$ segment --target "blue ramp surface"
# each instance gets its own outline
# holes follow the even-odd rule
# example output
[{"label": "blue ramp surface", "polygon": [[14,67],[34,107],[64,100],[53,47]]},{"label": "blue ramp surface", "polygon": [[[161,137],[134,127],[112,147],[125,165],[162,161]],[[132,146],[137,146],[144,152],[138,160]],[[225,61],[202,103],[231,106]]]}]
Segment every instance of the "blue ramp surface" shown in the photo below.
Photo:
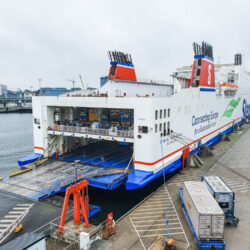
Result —
[{"label": "blue ramp surface", "polygon": [[103,141],[104,142],[92,143],[82,147],[77,150],[60,156],[59,159],[60,160],[68,162],[73,162],[77,160],[81,162],[89,165],[93,165],[110,168],[125,169],[128,165],[133,153],[133,145],[131,144],[122,145],[118,143]]},{"label": "blue ramp surface", "polygon": [[125,183],[127,179],[127,173],[122,169],[101,167],[99,166],[91,166],[83,164],[74,165],[70,162],[66,162],[55,160],[51,160],[38,167],[33,168],[32,171],[4,180],[0,182],[0,190],[8,190],[8,192],[14,193],[23,196],[36,200],[40,200],[53,195],[60,192],[64,192],[68,186],[80,180],[86,179],[89,181],[89,185],[100,188],[112,190]]}]

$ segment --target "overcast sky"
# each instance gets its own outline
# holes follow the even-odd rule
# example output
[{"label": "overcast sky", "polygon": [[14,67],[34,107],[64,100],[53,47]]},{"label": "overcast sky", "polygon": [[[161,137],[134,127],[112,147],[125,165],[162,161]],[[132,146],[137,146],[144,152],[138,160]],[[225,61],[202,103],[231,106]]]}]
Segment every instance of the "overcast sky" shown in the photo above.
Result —
[{"label": "overcast sky", "polygon": [[243,53],[246,66],[250,63],[250,34],[249,30],[250,20],[250,2],[241,0],[234,1],[226,0],[187,0],[154,0],[150,1],[142,0],[138,1],[132,0],[121,1],[117,0],[87,0],[0,0],[0,83],[7,84],[10,89],[32,86],[38,89],[38,78],[42,78],[42,86],[59,87],[69,87],[73,85],[65,79],[76,79],[76,86],[80,87],[79,74],[83,75],[83,80],[90,85],[99,84],[99,77],[108,74],[109,63],[107,55],[107,50],[119,50],[131,53],[138,78],[165,80],[169,79],[169,74],[178,67],[192,63],[193,59],[192,42],[204,40],[213,45],[215,62],[233,62],[233,55],[238,52]]}]

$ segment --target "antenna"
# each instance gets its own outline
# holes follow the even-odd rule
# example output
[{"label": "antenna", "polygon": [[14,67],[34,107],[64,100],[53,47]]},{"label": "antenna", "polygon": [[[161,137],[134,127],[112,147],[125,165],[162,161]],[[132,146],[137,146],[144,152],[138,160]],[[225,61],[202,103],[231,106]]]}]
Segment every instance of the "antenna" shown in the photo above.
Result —
[{"label": "antenna", "polygon": [[71,80],[69,79],[65,79],[68,81],[72,82],[73,86],[74,89],[75,87],[75,82],[77,82],[73,79]]},{"label": "antenna", "polygon": [[39,89],[41,89],[41,84],[42,78],[38,78],[39,85]]},{"label": "antenna", "polygon": [[82,80],[82,76],[80,74],[79,76],[82,86],[83,90],[84,89],[84,85]]}]

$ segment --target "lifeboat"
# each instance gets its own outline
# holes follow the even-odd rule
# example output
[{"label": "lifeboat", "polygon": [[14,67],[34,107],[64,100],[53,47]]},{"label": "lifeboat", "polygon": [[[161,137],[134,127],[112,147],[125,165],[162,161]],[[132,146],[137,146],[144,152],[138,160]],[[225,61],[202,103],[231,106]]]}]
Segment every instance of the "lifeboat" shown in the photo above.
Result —
[{"label": "lifeboat", "polygon": [[238,88],[238,85],[225,82],[219,85],[221,87],[225,87]]}]

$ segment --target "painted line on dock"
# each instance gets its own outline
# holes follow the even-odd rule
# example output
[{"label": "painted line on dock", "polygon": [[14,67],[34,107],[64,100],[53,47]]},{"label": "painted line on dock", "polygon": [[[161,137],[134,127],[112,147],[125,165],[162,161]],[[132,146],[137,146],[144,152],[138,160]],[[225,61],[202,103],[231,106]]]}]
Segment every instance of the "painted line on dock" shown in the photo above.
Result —
[{"label": "painted line on dock", "polygon": [[205,174],[207,172],[201,171],[203,172],[190,173],[186,172],[186,174],[180,175],[179,175],[175,178],[172,180],[170,181],[172,182],[185,179],[188,178],[196,178],[200,176]]},{"label": "painted line on dock", "polygon": [[5,228],[9,226],[10,224],[11,223],[7,224],[0,224],[1,229],[2,228]]},{"label": "painted line on dock", "polygon": [[[165,210],[161,210],[163,211],[159,211],[155,212],[157,211],[148,212],[144,212],[134,213],[134,215],[138,215],[149,214],[160,214],[164,213],[165,216]],[[174,209],[173,211],[169,211],[168,209],[168,213],[175,213]]]},{"label": "painted line on dock", "polygon": [[142,245],[144,250],[146,250],[146,248],[142,241],[142,240],[135,226],[134,225],[132,220],[130,219],[132,218],[129,218],[131,223],[132,224],[139,239]]},{"label": "painted line on dock", "polygon": [[[162,236],[166,236],[166,234],[156,234],[152,235],[143,235],[139,237],[153,237]],[[178,232],[174,233],[171,233],[171,235],[181,234],[185,234],[182,232]],[[188,244],[189,244],[189,243],[188,242]]]},{"label": "painted line on dock", "polygon": [[23,213],[23,211],[11,211],[7,214],[12,215],[10,214],[15,215],[13,214],[18,215]]},{"label": "painted line on dock", "polygon": [[[170,186],[172,186],[171,185],[180,187],[181,186],[182,186],[185,181],[201,180],[201,176],[206,175],[208,175],[208,173],[203,171],[199,171],[190,173],[190,175],[188,171],[184,173],[186,174],[176,176],[175,178],[171,179],[169,183],[166,184]],[[222,178],[225,182],[233,191],[238,192],[250,192],[250,184],[245,182],[244,183],[240,183],[239,180],[226,178]]]},{"label": "painted line on dock", "polygon": [[[141,229],[139,230],[137,229],[138,232],[144,231],[148,232],[149,231],[166,231],[166,228],[161,228],[157,229],[143,229],[145,230]],[[171,228],[171,230],[182,229],[181,227],[173,227],[175,228]]]},{"label": "painted line on dock", "polygon": [[[139,215],[143,215],[147,215],[151,217],[158,217],[161,215],[162,215],[164,219],[165,217],[165,211],[163,210],[164,211],[157,212],[141,213],[140,213],[133,214],[137,216],[137,217],[139,216],[139,218],[144,218]],[[173,212],[168,212],[168,216],[176,216],[175,213],[175,211],[171,211]],[[155,216],[154,215],[155,213]]]},{"label": "painted line on dock", "polygon": [[238,185],[230,188],[234,189],[233,190],[245,188],[248,189],[246,188],[250,188],[249,184],[248,186],[244,185]]},{"label": "painted line on dock", "polygon": [[[148,218],[148,216],[140,216],[138,217],[131,217],[131,219],[135,219],[140,218],[138,219],[143,218]],[[151,219],[153,217],[159,218],[161,216],[158,215],[154,216],[150,215]],[[168,215],[168,217],[177,217],[175,213],[174,215]]]},{"label": "painted line on dock", "polygon": [[[161,211],[165,211],[165,209],[163,209],[163,208],[159,206],[159,207],[148,208],[144,208],[137,211],[137,212],[140,211],[140,212],[143,211],[141,212],[146,211],[155,211],[155,209],[159,208],[159,211],[161,208]],[[168,211],[174,211],[172,207],[171,210],[169,207]]]},{"label": "painted line on dock", "polygon": [[[165,199],[160,199],[163,201],[158,201],[159,199],[160,198],[156,199],[152,199],[145,204],[149,203],[151,204],[158,203],[165,204]],[[171,201],[169,200],[167,199],[167,201]]]},{"label": "painted line on dock", "polygon": [[244,191],[245,192],[250,191],[250,187],[241,187],[233,189],[234,191],[239,192],[243,192]]},{"label": "painted line on dock", "polygon": [[239,187],[248,187],[250,186],[246,184],[242,184],[236,183],[235,184],[231,185],[233,184],[228,184],[230,187],[231,188],[233,189]]},{"label": "painted line on dock", "polygon": [[11,223],[15,221],[15,219],[11,219],[7,220],[0,220],[0,223]]},{"label": "painted line on dock", "polygon": [[[167,202],[165,199],[165,192],[163,188],[159,188],[156,194],[155,194],[148,200],[131,213],[131,215],[129,218],[139,238],[142,245],[146,248],[151,247],[147,245],[150,243],[145,237],[159,236],[164,235],[165,237],[167,232],[166,217],[166,205],[167,203],[168,214],[169,228],[171,235],[176,235],[180,234],[184,235],[186,241],[188,245],[190,245],[182,225],[174,205],[171,197],[168,191],[166,192]],[[163,230],[166,234],[161,234]]]},{"label": "painted line on dock", "polygon": [[[138,225],[135,227],[144,227],[151,226],[149,227],[160,226],[166,226],[166,223],[162,224],[153,224],[155,225],[150,224]],[[167,223],[170,225],[176,225],[181,223],[177,222],[175,223]]]},{"label": "painted line on dock", "polygon": [[34,204],[35,203],[31,203],[29,204],[16,204],[16,206],[12,208],[12,210],[8,212],[9,213],[2,218],[1,217],[0,224],[0,228],[1,242],[14,230],[17,225],[18,221],[20,224],[20,221],[28,212]]},{"label": "painted line on dock", "polygon": [[10,218],[10,219],[14,218],[18,218],[18,215],[7,215],[3,217],[6,218]]},{"label": "painted line on dock", "polygon": [[150,204],[148,204],[149,202],[146,203],[142,206],[153,205],[155,204],[158,205],[156,204],[165,205],[165,200],[163,201],[151,201]]},{"label": "painted line on dock", "polygon": [[[150,222],[162,221],[166,222],[166,219],[161,219],[159,220],[148,220],[134,221],[134,223],[137,223]],[[170,221],[176,220],[175,221],[179,219],[177,218],[169,218],[169,222]]]},{"label": "painted line on dock", "polygon": [[[163,198],[157,198],[159,199],[155,199],[151,201],[159,201],[157,202],[161,201],[163,202],[164,205],[165,203],[165,199]],[[170,200],[169,201],[170,203]]]}]

